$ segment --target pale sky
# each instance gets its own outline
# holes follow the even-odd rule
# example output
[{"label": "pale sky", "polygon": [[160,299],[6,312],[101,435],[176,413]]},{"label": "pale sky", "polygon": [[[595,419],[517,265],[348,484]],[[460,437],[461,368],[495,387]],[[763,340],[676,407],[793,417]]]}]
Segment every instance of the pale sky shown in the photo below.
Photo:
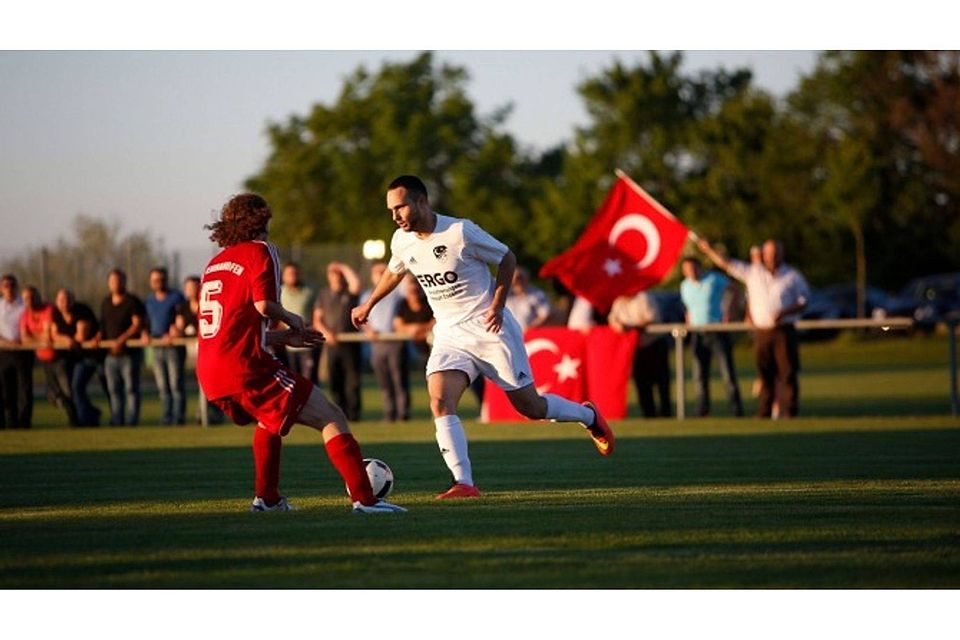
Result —
[{"label": "pale sky", "polygon": [[[168,51],[146,52],[116,51],[0,51],[0,255],[57,240],[77,213],[118,220],[124,231],[147,231],[164,239],[167,249],[206,247],[202,226],[229,196],[241,189],[243,180],[258,171],[268,154],[265,124],[308,112],[313,103],[333,103],[345,77],[360,64],[375,72],[383,60],[407,61],[418,51]],[[647,59],[644,51],[437,51],[434,59],[466,67],[470,75],[466,90],[482,116],[511,101],[515,108],[505,126],[522,144],[541,150],[570,139],[575,126],[588,122],[575,85],[609,65],[617,56],[629,65]],[[686,70],[750,67],[757,85],[781,97],[795,86],[799,76],[814,69],[816,51],[686,51]]]}]

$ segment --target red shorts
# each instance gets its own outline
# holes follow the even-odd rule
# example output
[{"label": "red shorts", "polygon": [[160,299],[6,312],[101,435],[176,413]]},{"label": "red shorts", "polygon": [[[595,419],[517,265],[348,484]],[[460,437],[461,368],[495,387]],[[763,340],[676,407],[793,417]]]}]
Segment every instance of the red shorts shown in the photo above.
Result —
[{"label": "red shorts", "polygon": [[272,376],[264,378],[262,383],[254,388],[247,389],[239,393],[210,401],[227,415],[238,425],[246,425],[255,421],[272,433],[283,436],[287,434],[307,402],[313,389],[313,384],[306,378],[286,368],[280,368]]}]

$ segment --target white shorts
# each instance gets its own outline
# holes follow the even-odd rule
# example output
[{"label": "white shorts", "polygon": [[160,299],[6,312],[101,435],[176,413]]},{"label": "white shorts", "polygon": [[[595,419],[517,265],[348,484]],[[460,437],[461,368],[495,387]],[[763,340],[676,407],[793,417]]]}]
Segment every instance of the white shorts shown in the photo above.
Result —
[{"label": "white shorts", "polygon": [[449,370],[464,371],[471,382],[479,375],[484,375],[506,391],[516,390],[533,384],[533,377],[520,326],[509,311],[505,309],[501,333],[491,333],[484,328],[482,315],[451,327],[434,326],[434,339],[426,368],[426,377],[434,373]]}]

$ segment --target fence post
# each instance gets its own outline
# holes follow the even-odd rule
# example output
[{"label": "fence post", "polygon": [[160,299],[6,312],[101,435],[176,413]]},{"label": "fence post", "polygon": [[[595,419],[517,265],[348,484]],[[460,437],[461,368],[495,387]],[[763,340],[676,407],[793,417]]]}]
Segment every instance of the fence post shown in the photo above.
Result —
[{"label": "fence post", "polygon": [[947,326],[949,331],[949,349],[950,371],[951,405],[952,416],[957,417],[960,413],[960,399],[958,399],[957,358],[957,340],[956,336],[957,332],[958,321],[952,320],[947,322]]},{"label": "fence post", "polygon": [[683,340],[687,333],[686,329],[674,328],[671,332],[675,340],[675,373],[677,393],[677,397],[676,416],[679,421],[685,419],[684,354]]}]

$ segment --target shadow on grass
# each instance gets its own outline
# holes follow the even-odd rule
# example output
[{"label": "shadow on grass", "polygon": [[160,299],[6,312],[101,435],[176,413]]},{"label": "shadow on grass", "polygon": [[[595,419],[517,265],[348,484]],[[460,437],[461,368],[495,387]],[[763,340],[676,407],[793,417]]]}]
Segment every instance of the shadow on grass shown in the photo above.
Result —
[{"label": "shadow on grass", "polygon": [[[470,444],[475,478],[483,489],[503,491],[571,490],[596,488],[819,481],[866,479],[939,479],[960,477],[960,430],[930,430],[767,434],[675,437],[621,438],[616,455],[600,459],[586,440],[480,441]],[[252,456],[248,447],[217,447],[0,455],[0,483],[5,488],[2,512],[18,508],[135,502],[246,499],[252,488]],[[433,492],[444,488],[449,475],[432,443],[386,443],[371,445],[364,453],[386,460],[396,472],[398,491]],[[320,445],[286,446],[283,456],[283,486],[292,495],[337,495],[342,485]]]},{"label": "shadow on grass", "polygon": [[[290,514],[247,514],[252,458],[246,447],[0,455],[0,479],[6,491],[0,515],[0,588],[326,587],[345,588],[736,586],[956,586],[960,581],[960,517],[955,486],[931,487],[928,481],[960,479],[960,430],[916,431],[622,438],[615,456],[602,460],[584,440],[482,441],[470,445],[476,477],[488,499],[450,504],[431,500],[447,473],[432,443],[377,443],[369,453],[390,462],[397,474],[396,500],[412,508],[405,516],[370,518],[351,515],[339,480],[320,446],[300,445],[284,449],[284,488],[306,508]],[[846,481],[839,490],[805,491],[804,486]],[[784,482],[800,488],[796,491],[764,491]],[[63,515],[30,513],[43,508],[64,508]],[[704,487],[704,492],[670,492],[671,487]],[[716,485],[744,490],[710,492]],[[115,503],[119,509],[97,513],[97,509]]]}]

